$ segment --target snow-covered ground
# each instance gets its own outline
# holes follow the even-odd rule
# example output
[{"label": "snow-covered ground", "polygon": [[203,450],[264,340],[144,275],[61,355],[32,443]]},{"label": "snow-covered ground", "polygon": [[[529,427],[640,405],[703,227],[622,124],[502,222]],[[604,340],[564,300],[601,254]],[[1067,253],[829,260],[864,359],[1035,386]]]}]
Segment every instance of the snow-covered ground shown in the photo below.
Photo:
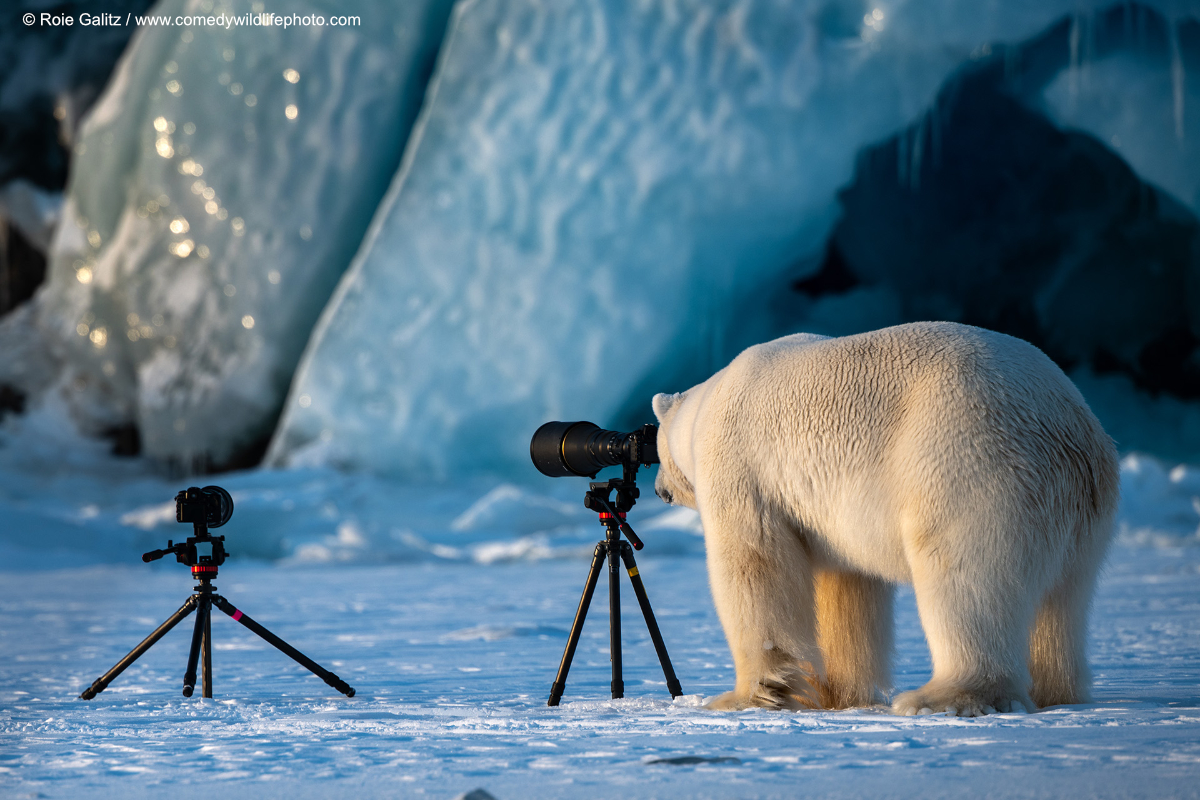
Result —
[{"label": "snow-covered ground", "polygon": [[[181,604],[193,586],[184,568],[167,560],[143,565],[137,555],[189,530],[171,521],[174,492],[194,481],[167,480],[136,460],[116,460],[53,426],[54,414],[35,412],[0,425],[0,795],[19,797],[156,797],[218,792],[224,797],[453,797],[481,787],[497,798],[552,797],[1037,796],[1200,797],[1200,548],[1196,546],[1200,473],[1144,457],[1125,457],[1121,532],[1096,602],[1092,652],[1096,699],[1090,705],[976,719],[897,718],[878,708],[833,713],[709,712],[701,702],[733,685],[732,663],[711,603],[695,519],[647,497],[630,517],[648,545],[638,560],[686,696],[672,703],[627,583],[624,594],[626,700],[608,700],[607,589],[599,587],[561,708],[544,705],[600,527],[578,503],[586,481],[475,482],[453,487],[414,486],[325,471],[256,471],[219,476],[238,502],[232,521],[221,530],[233,555],[215,584],[233,603],[353,684],[358,696],[345,699],[220,613],[213,617],[215,700],[180,697],[191,622],[182,623],[91,703],[76,696]],[[900,593],[896,690],[918,687],[929,674],[929,658],[910,593]]]},{"label": "snow-covered ground", "polygon": [[[544,705],[587,566],[577,559],[498,564],[438,563],[340,567],[229,563],[216,583],[234,603],[349,681],[359,692],[352,700],[339,695],[219,613],[213,620],[215,700],[184,699],[179,692],[189,639],[185,621],[91,703],[75,697],[186,598],[192,584],[180,565],[109,565],[1,574],[0,609],[0,793],[28,797],[165,797],[211,792],[234,797],[452,797],[480,787],[498,798],[557,797],[1033,796],[1188,797],[1200,795],[1200,549],[1152,549],[1118,546],[1096,602],[1092,661],[1097,676],[1093,704],[977,719],[900,718],[877,708],[828,713],[706,712],[701,700],[732,686],[733,670],[698,557],[643,558],[640,565],[686,696],[671,702],[634,602],[624,603],[626,700],[608,700],[606,600],[600,589],[560,708]],[[930,665],[910,593],[899,602],[896,687],[913,688],[925,680]]]}]

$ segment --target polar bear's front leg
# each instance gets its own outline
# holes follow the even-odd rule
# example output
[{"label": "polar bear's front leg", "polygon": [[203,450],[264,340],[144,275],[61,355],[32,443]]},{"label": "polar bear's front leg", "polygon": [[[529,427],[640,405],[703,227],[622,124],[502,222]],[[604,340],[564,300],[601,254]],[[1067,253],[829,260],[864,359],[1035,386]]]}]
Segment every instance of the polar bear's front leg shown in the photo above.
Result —
[{"label": "polar bear's front leg", "polygon": [[825,673],[820,683],[822,707],[835,709],[865,706],[885,702],[884,693],[891,688],[891,659],[893,644],[893,587],[885,581],[859,573],[840,571],[819,571],[816,576],[816,610],[819,642],[824,662]]},{"label": "polar bear's front leg", "polygon": [[771,530],[763,525],[759,510],[725,503],[720,514],[704,516],[709,576],[715,604],[735,662],[736,688],[709,703],[710,708],[725,710],[749,707],[792,708],[816,707],[820,701],[813,679],[821,672],[820,652],[816,645],[812,569],[798,538],[791,530]]}]

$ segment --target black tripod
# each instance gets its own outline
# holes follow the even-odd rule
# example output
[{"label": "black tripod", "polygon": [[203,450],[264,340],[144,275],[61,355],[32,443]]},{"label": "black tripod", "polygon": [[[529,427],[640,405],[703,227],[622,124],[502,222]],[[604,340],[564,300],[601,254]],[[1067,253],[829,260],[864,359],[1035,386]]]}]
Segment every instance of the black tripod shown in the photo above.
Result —
[{"label": "black tripod", "polygon": [[330,686],[349,697],[355,696],[355,690],[333,673],[325,669],[256,622],[214,591],[216,587],[211,584],[227,554],[224,548],[224,536],[212,537],[206,528],[224,524],[232,514],[232,500],[222,488],[209,486],[201,490],[193,487],[177,495],[177,519],[181,522],[193,522],[194,535],[178,545],[169,540],[167,548],[144,553],[141,560],[149,562],[174,553],[178,562],[189,565],[194,579],[199,581],[194,592],[180,608],[114,666],[80,694],[80,699],[91,700],[176,625],[195,610],[197,614],[182,692],[187,698],[193,694],[197,676],[197,666],[201,659],[202,697],[212,698],[211,611],[213,605],[312,672]]},{"label": "black tripod", "polygon": [[[619,561],[624,562],[664,673],[671,697],[682,696],[682,690],[673,668],[632,553],[633,549],[642,549],[643,545],[633,530],[624,520],[627,512],[635,503],[640,493],[635,484],[637,464],[625,462],[623,478],[591,483],[584,501],[584,506],[598,512],[600,520],[606,527],[606,538],[597,544],[584,591],[573,622],[568,641],[548,702],[548,706],[558,706],[564,691],[568,674],[603,563],[607,555],[609,571],[609,601],[610,645],[612,660],[612,675],[611,692],[614,699],[624,697],[622,669]],[[615,507],[609,496],[614,489],[617,493]],[[622,533],[628,538],[628,542],[620,540]]]}]

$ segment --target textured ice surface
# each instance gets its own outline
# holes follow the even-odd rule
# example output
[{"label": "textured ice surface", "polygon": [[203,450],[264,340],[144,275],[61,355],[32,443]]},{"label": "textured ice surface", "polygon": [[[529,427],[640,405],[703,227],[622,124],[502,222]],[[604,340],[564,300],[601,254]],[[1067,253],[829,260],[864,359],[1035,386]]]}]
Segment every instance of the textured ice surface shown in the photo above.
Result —
[{"label": "textured ice surface", "polygon": [[[360,27],[143,27],[132,41],[104,95],[86,119],[75,151],[64,219],[53,246],[47,285],[37,300],[37,322],[58,358],[66,362],[65,381],[74,413],[91,429],[136,421],[146,453],[190,465],[194,457],[224,463],[270,433],[293,370],[313,323],[354,252],[398,161],[419,103],[448,9],[446,1],[330,3],[315,1],[290,5],[288,13],[358,14],[364,22]],[[209,0],[162,0],[153,13],[172,15],[212,10]],[[251,3],[234,2],[223,10],[247,14]]]},{"label": "textured ice surface", "polygon": [[[1200,296],[1192,289],[1200,272],[1200,218],[1152,181],[1172,177],[1174,190],[1185,193],[1200,161],[1190,155],[1196,138],[1178,138],[1171,121],[1171,21],[1155,9],[1121,3],[1087,15],[1067,15],[1018,44],[983,47],[941,87],[932,109],[898,132],[859,151],[853,181],[838,191],[841,214],[818,275],[799,284],[792,316],[804,330],[837,335],[917,320],[948,319],[1008,333],[1032,342],[1072,374],[1105,427],[1124,451],[1143,450],[1186,461],[1200,458],[1200,356],[1194,331],[1200,331]],[[1163,158],[1150,181],[1135,173],[1107,133],[1102,139],[1060,126],[1041,112],[1045,97],[1075,83],[1077,108],[1122,114],[1122,123],[1148,143]],[[1175,25],[1184,62],[1200,73],[1200,17]],[[1109,86],[1107,93],[1085,94],[1080,87],[1103,71],[1132,79]],[[1196,114],[1200,101],[1185,103],[1182,93],[1177,111]],[[1151,84],[1143,93],[1136,78]]]},{"label": "textured ice surface", "polygon": [[[1028,714],[978,718],[896,717],[873,707],[839,712],[706,712],[700,702],[732,686],[733,670],[699,558],[640,558],[639,565],[685,696],[672,703],[627,583],[623,595],[625,700],[610,701],[606,586],[598,588],[561,707],[544,705],[586,571],[586,561],[484,566],[468,564],[367,566],[349,569],[226,564],[216,585],[235,605],[350,682],[358,695],[345,699],[219,612],[212,621],[215,700],[183,699],[179,691],[187,654],[191,620],[174,630],[92,702],[75,697],[182,602],[192,586],[182,566],[167,564],[0,573],[0,641],[0,793],[9,796],[141,798],[217,794],[223,798],[450,797],[481,787],[497,798],[798,797],[1195,797],[1200,776],[1200,712],[1195,667],[1200,654],[1200,550],[1167,551],[1118,547],[1096,597],[1090,658],[1096,677],[1093,703]],[[910,592],[899,594],[895,688],[912,689],[928,679],[929,659]]]},{"label": "textured ice surface", "polygon": [[588,418],[607,425],[643,421],[653,391],[682,389],[721,366],[743,345],[781,332],[762,308],[763,292],[778,291],[797,257],[820,249],[833,216],[835,190],[849,180],[857,149],[905,125],[927,107],[941,81],[984,43],[1029,36],[1079,5],[1075,1],[978,5],[953,2],[879,4],[733,1],[640,6],[594,1],[547,7],[534,2],[462,3],[455,15],[420,125],[362,249],[325,312],[302,363],[268,458],[275,464],[332,464],[414,475],[529,468],[525,454],[529,434],[547,418]]}]

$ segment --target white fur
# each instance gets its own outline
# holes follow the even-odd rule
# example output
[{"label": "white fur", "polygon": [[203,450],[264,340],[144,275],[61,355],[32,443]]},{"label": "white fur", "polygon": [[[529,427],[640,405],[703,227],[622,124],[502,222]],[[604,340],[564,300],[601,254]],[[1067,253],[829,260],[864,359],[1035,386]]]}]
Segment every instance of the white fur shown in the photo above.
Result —
[{"label": "white fur", "polygon": [[892,709],[899,714],[942,712],[973,715],[1087,700],[1090,677],[1085,658],[1087,614],[1095,579],[1109,542],[1118,496],[1118,469],[1114,446],[1071,381],[1040,351],[1019,339],[953,323],[916,323],[838,339],[799,334],[749,348],[707,381],[681,394],[654,397],[661,465],[656,490],[664,500],[698,509],[704,525],[712,593],[736,663],[736,688],[712,702],[712,707],[844,707],[878,702],[890,687],[893,584],[912,583],[935,668],[925,687],[896,696]]}]

